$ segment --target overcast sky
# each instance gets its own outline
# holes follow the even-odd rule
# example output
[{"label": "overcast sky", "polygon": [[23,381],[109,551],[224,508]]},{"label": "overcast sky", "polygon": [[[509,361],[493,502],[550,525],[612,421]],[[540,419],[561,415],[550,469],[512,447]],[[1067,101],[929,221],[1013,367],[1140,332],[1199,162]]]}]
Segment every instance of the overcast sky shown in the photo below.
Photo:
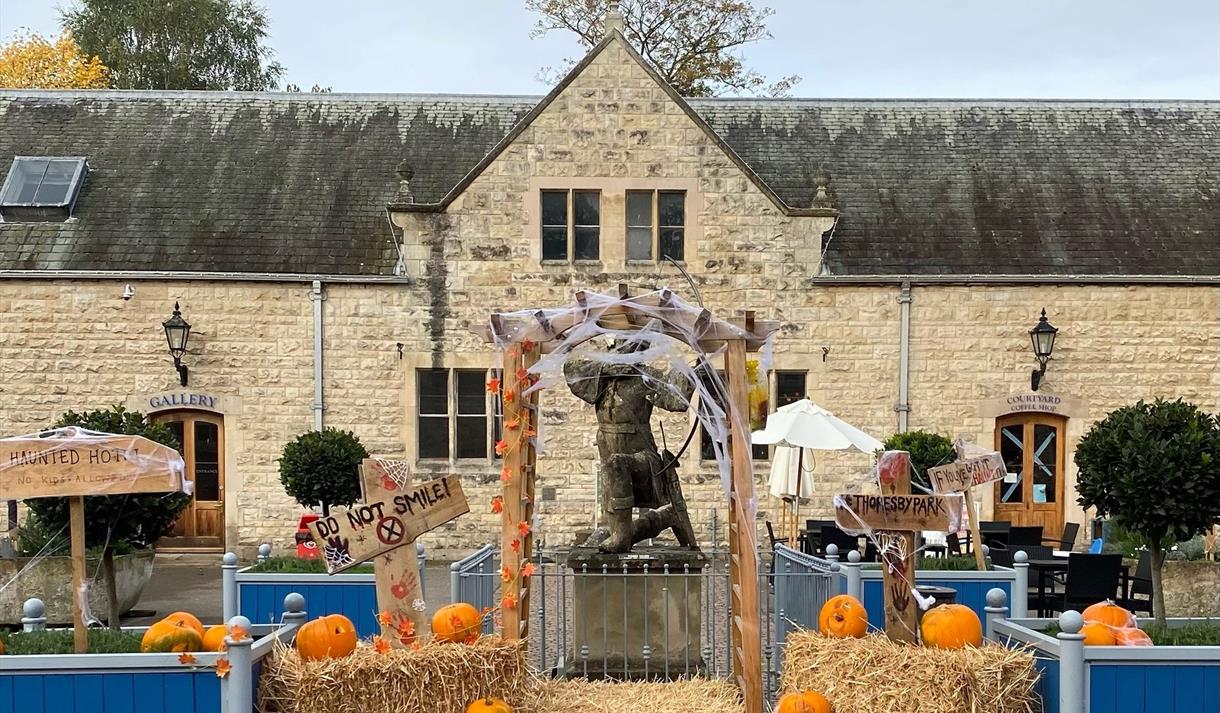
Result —
[{"label": "overcast sky", "polygon": [[[793,95],[819,97],[1091,98],[1177,98],[1220,99],[1220,0],[755,0],[776,9],[769,26],[775,38],[746,48],[747,64],[773,78],[793,73],[803,76]],[[537,80],[538,69],[582,53],[573,38],[555,33],[536,41],[528,37],[535,18],[523,9],[523,0],[262,0],[270,15],[270,44],[287,70],[287,81],[307,88],[316,82],[337,91],[538,94],[548,89]],[[58,32],[59,8],[71,0],[0,0],[0,39],[6,40],[22,26],[43,34]]]}]

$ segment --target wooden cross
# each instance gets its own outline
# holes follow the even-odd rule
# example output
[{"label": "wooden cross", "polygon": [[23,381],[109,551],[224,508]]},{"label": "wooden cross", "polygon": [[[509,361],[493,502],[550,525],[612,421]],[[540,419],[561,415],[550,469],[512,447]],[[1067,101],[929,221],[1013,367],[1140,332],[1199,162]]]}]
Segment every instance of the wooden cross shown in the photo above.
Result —
[{"label": "wooden cross", "polygon": [[914,600],[915,571],[914,564],[915,540],[914,532],[922,530],[948,530],[958,499],[942,495],[911,495],[910,456],[906,451],[885,451],[880,455],[877,468],[881,495],[848,494],[835,496],[835,520],[840,528],[854,530],[865,529],[876,533],[882,564],[886,635],[892,640],[916,643],[918,639],[918,604]]},{"label": "wooden cross", "polygon": [[74,648],[77,653],[88,652],[88,638],[81,605],[86,599],[85,566],[84,496],[187,491],[184,478],[185,464],[177,451],[140,436],[81,433],[70,427],[53,437],[12,438],[0,440],[0,497],[14,500],[48,497],[68,497],[72,572]]},{"label": "wooden cross", "polygon": [[1005,477],[1007,469],[1000,453],[992,453],[976,458],[964,459],[960,441],[958,447],[958,460],[950,464],[929,468],[927,473],[934,492],[939,493],[949,493],[964,492],[972,538],[977,570],[985,572],[986,568],[978,522],[978,513],[972,497],[972,487],[989,483]]},{"label": "wooden cross", "polygon": [[362,483],[366,502],[309,523],[311,533],[321,549],[329,575],[341,572],[363,562],[373,560],[379,612],[387,615],[378,619],[384,635],[394,647],[407,647],[424,635],[424,613],[421,600],[415,541],[418,536],[470,511],[459,480],[455,475],[412,484],[404,469],[387,467],[387,462],[367,458],[361,465]]},{"label": "wooden cross", "polygon": [[[413,546],[401,546],[374,558],[375,588],[382,636],[395,647],[404,648],[425,638],[425,606],[422,595],[422,584],[419,577],[417,548]],[[405,462],[371,458],[363,461],[360,468],[363,494],[365,502],[392,500],[394,495],[411,487],[411,477]]]}]

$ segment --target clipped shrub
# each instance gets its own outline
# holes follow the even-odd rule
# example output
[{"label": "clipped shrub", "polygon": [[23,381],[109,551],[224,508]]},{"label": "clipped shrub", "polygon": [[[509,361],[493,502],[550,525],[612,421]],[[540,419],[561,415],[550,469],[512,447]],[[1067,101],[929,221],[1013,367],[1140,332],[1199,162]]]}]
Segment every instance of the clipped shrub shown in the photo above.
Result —
[{"label": "clipped shrub", "polygon": [[327,428],[322,431],[308,431],[285,445],[279,462],[280,478],[286,492],[305,508],[321,504],[324,515],[329,514],[329,508],[334,505],[349,506],[360,498],[359,464],[370,455],[353,432]]},{"label": "clipped shrub", "polygon": [[926,474],[929,468],[950,463],[955,460],[956,454],[953,443],[949,438],[939,434],[921,430],[893,434],[884,443],[885,450],[900,450],[909,452],[912,471],[912,482],[929,489],[930,483]]}]

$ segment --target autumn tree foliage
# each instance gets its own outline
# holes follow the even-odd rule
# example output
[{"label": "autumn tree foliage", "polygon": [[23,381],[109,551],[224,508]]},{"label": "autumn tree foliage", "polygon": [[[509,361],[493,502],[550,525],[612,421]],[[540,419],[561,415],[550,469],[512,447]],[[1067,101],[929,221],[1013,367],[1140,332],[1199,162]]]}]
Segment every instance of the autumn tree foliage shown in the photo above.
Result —
[{"label": "autumn tree foliage", "polygon": [[[692,97],[738,94],[784,97],[801,78],[795,74],[771,82],[760,73],[747,67],[741,53],[743,47],[772,37],[765,23],[775,12],[769,7],[756,7],[751,0],[620,0],[620,10],[624,18],[624,35],[632,44],[681,95]],[[605,0],[526,0],[526,8],[541,15],[531,33],[535,38],[556,30],[572,31],[583,45],[590,48],[604,37],[604,21],[609,3]],[[543,69],[543,80],[552,81],[576,62],[569,59],[564,67]]]},{"label": "autumn tree foliage", "polygon": [[103,89],[109,87],[109,70],[98,57],[85,54],[69,32],[65,32],[57,38],[48,39],[36,34],[29,33],[16,35],[9,43],[0,48],[0,86],[9,88],[38,89]]},{"label": "autumn tree foliage", "polygon": [[100,56],[110,69],[113,86],[119,89],[260,91],[276,88],[284,71],[265,42],[268,35],[268,20],[265,10],[251,0],[77,0],[62,13],[62,25],[71,32],[86,52]]}]

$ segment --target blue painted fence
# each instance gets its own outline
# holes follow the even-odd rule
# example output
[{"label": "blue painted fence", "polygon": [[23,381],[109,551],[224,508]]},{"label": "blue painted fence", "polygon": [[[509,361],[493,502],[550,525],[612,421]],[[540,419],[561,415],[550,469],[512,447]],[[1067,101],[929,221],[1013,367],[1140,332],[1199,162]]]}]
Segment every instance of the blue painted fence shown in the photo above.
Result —
[{"label": "blue painted fence", "polygon": [[41,674],[20,674],[0,675],[0,713],[217,713],[221,708],[221,680],[210,670],[193,672],[87,673],[60,672]]},{"label": "blue painted fence", "polygon": [[[975,579],[963,578],[946,579],[937,577],[946,573],[937,571],[923,572],[916,571],[916,584],[946,587],[956,591],[956,602],[972,609],[983,620],[985,616],[986,592],[993,588],[1000,588],[1008,598],[1013,590],[1011,580],[993,577]],[[884,602],[883,585],[878,571],[875,579],[869,578],[870,570],[862,573],[862,585],[863,603],[867,611],[870,622],[884,622]],[[990,575],[995,573],[986,572],[979,575]]]},{"label": "blue painted fence", "polygon": [[1088,666],[1089,713],[1215,713],[1220,710],[1220,661],[1213,665],[1192,665],[1168,663],[1117,664],[1090,662]]},{"label": "blue painted fence", "polygon": [[368,637],[381,632],[376,620],[377,608],[374,578],[372,574],[342,574],[336,575],[314,574],[252,574],[243,569],[237,573],[237,596],[238,612],[256,624],[274,624],[279,622],[283,614],[283,600],[290,591],[302,594],[309,603],[311,613],[317,616],[329,614],[341,614],[351,619],[361,637]]}]

